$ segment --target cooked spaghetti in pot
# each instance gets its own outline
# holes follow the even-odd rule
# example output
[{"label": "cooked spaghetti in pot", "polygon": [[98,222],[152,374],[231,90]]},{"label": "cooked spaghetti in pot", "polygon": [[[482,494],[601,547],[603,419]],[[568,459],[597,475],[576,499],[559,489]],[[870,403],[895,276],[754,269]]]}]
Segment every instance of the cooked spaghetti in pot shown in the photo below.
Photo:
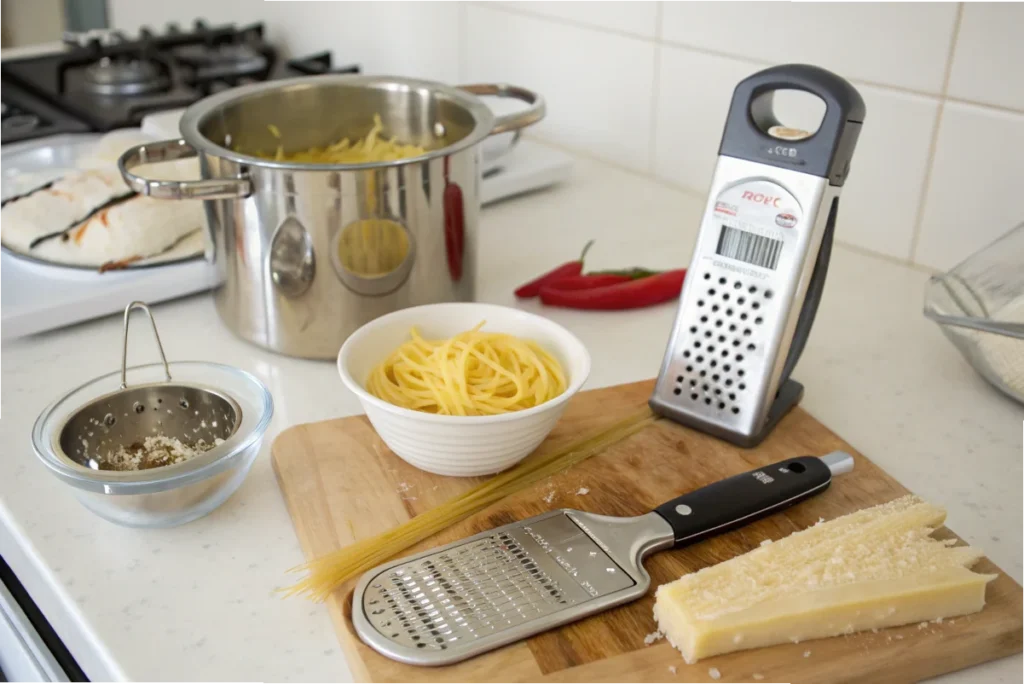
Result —
[{"label": "cooked spaghetti in pot", "polygon": [[[379,114],[375,114],[373,127],[365,137],[352,144],[348,137],[325,147],[312,147],[298,152],[286,153],[282,144],[278,144],[276,151],[272,156],[259,152],[255,156],[278,161],[317,164],[358,164],[399,160],[419,156],[427,153],[424,147],[400,143],[396,138],[389,139],[382,136],[383,124]],[[280,141],[283,137],[276,126],[271,125],[267,127],[273,136]]]}]

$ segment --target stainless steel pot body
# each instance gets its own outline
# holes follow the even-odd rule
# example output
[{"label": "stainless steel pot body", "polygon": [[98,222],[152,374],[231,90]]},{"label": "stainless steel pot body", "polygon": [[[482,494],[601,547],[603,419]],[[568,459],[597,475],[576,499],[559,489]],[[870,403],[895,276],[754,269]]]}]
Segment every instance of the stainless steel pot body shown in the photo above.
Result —
[{"label": "stainless steel pot body", "polygon": [[[473,300],[480,205],[481,141],[489,135],[522,128],[543,118],[544,100],[527,90],[506,86],[467,86],[463,89],[413,79],[355,76],[317,76],[236,88],[205,99],[187,110],[181,122],[182,139],[142,145],[126,152],[120,163],[127,183],[142,194],[171,199],[204,199],[208,226],[208,255],[221,275],[215,298],[220,316],[236,334],[263,347],[294,356],[331,359],[349,334],[366,322],[397,309],[421,304]],[[386,135],[426,148],[426,154],[405,160],[364,164],[313,164],[272,160],[279,147],[287,153],[328,145],[346,137],[354,142],[368,134],[375,115],[381,115]],[[202,181],[166,181],[144,178],[134,170],[147,163],[188,157],[198,155]],[[529,109],[499,119],[472,93],[516,97],[531,102]]]}]

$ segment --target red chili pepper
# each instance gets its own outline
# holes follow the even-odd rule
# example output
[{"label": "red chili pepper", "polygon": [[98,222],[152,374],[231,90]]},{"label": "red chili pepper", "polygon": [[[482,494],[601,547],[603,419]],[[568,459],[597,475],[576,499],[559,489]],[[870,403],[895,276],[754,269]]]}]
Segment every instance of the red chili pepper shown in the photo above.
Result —
[{"label": "red chili pepper", "polygon": [[591,240],[585,246],[578,260],[568,262],[525,284],[514,291],[517,298],[529,298],[538,296],[543,286],[569,276],[578,276],[582,273],[584,256],[595,241]]},{"label": "red chili pepper", "polygon": [[680,294],[687,269],[678,269],[650,276],[595,288],[579,290],[562,290],[555,284],[540,288],[540,297],[543,303],[547,305],[578,309],[601,310],[619,310],[640,308],[672,300]]},{"label": "red chili pepper", "polygon": [[628,282],[634,278],[626,275],[607,273],[596,273],[567,276],[542,285],[541,289],[550,288],[567,291],[572,290],[582,290]]}]

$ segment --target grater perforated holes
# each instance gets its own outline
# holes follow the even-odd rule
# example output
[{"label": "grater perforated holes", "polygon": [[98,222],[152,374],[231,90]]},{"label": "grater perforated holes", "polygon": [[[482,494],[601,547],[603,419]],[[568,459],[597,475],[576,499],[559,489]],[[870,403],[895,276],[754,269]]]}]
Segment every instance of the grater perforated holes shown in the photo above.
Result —
[{"label": "grater perforated holes", "polygon": [[721,344],[722,343],[726,342],[726,337],[723,335],[719,335],[718,340]]},{"label": "grater perforated holes", "polygon": [[696,358],[697,363],[703,363],[704,358],[702,355],[698,355]]},{"label": "grater perforated holes", "polygon": [[700,300],[700,298],[697,302],[698,307],[703,307],[705,304],[704,300]]},{"label": "grater perforated holes", "polygon": [[684,350],[683,355],[684,358],[688,358],[691,356],[691,352],[688,350]]},{"label": "grater perforated holes", "polygon": [[708,295],[710,296],[714,296],[716,292],[713,288],[712,288],[708,290]]},{"label": "grater perforated holes", "polygon": [[740,314],[740,318],[742,321],[746,321],[748,317],[748,314],[744,312]]},{"label": "grater perforated holes", "polygon": [[[677,383],[682,383],[684,379],[683,375],[678,375],[676,379]],[[692,367],[687,367],[687,371],[691,371]]]},{"label": "grater perforated holes", "polygon": [[713,333],[709,330],[704,333],[705,338],[709,338],[713,336],[712,335]]},{"label": "grater perforated holes", "polygon": [[711,307],[712,312],[718,312],[720,308],[719,305],[716,304]]},{"label": "grater perforated holes", "polygon": [[691,326],[690,328],[690,332],[691,334],[695,334],[699,331],[698,330],[697,326]]},{"label": "grater perforated holes", "polygon": [[679,396],[682,392],[681,388],[678,387],[673,390],[673,391],[675,395]]},{"label": "grater perforated holes", "polygon": [[702,323],[706,323],[708,319],[709,318],[705,315],[700,317],[700,322]]},{"label": "grater perforated holes", "polygon": [[743,377],[745,375],[745,371],[743,369],[739,369],[737,372],[737,374],[739,377]]},{"label": "grater perforated holes", "polygon": [[773,296],[773,292],[770,290],[766,290],[764,293],[764,297],[767,299],[771,299]]},{"label": "grater perforated holes", "polygon": [[704,279],[707,280],[708,280],[712,277],[711,276],[709,273],[705,273],[704,275]]},{"label": "grater perforated holes", "polygon": [[722,297],[723,301],[729,301],[730,297],[731,296],[727,293],[723,293]]},{"label": "grater perforated holes", "polygon": [[742,296],[740,296],[737,300],[737,304],[741,305],[745,304],[746,300],[746,298]]},{"label": "grater perforated holes", "polygon": [[732,316],[734,312],[732,308],[727,308],[725,312],[726,314],[726,316]]},{"label": "grater perforated holes", "polygon": [[760,308],[760,303],[756,301],[755,301],[751,303],[751,307],[756,310]]},{"label": "grater perforated holes", "polygon": [[[687,373],[688,372],[692,372],[693,370],[693,366],[689,364],[686,368]],[[683,382],[683,376],[679,376],[677,379],[678,382]]]},{"label": "grater perforated holes", "polygon": [[718,281],[720,285],[725,285],[727,281],[728,280],[724,277],[720,277]]},{"label": "grater perforated holes", "polygon": [[699,395],[696,393],[691,393],[690,397],[692,401],[693,400],[697,400]]},{"label": "grater perforated holes", "polygon": [[695,340],[694,342],[694,346],[695,348],[699,348],[701,347],[701,343],[700,340]]},{"label": "grater perforated holes", "polygon": [[748,288],[748,292],[751,294],[755,294],[757,291],[757,287],[753,285],[752,285]]}]

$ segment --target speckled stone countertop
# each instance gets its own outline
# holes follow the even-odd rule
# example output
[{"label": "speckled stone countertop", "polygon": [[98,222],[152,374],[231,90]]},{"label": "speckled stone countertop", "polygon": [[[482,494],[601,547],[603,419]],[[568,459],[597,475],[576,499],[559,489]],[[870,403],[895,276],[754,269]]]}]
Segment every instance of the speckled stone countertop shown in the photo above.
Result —
[{"label": "speckled stone countertop", "polygon": [[[117,316],[2,345],[0,549],[91,679],[302,681],[346,680],[350,676],[324,607],[271,595],[302,557],[269,460],[269,442],[285,426],[358,413],[358,402],[342,385],[332,363],[288,359],[240,342],[220,323],[209,296],[198,296],[154,307],[166,350],[171,360],[200,359],[237,365],[257,375],[271,389],[278,409],[258,461],[237,494],[210,516],[173,530],[121,529],[93,516],[34,458],[28,441],[32,423],[44,406],[69,388],[118,367],[121,320]],[[803,406],[913,491],[948,508],[949,525],[1020,582],[1022,573],[1022,423],[1024,408],[984,384],[920,310],[927,273],[841,246],[834,251],[827,287],[815,327],[795,376],[807,386]],[[515,305],[512,287],[550,266],[574,257],[587,239],[598,240],[587,259],[592,268],[632,266],[675,267],[688,261],[704,200],[595,162],[578,158],[573,180],[556,189],[508,201],[483,211],[478,289],[481,301]],[[543,310],[582,338],[593,356],[592,388],[652,377],[657,373],[676,306],[666,305],[646,310],[610,314]],[[943,678],[949,681],[1020,682],[1021,658],[1016,656]],[[131,357],[138,363],[156,353],[152,343],[140,335]]]}]

